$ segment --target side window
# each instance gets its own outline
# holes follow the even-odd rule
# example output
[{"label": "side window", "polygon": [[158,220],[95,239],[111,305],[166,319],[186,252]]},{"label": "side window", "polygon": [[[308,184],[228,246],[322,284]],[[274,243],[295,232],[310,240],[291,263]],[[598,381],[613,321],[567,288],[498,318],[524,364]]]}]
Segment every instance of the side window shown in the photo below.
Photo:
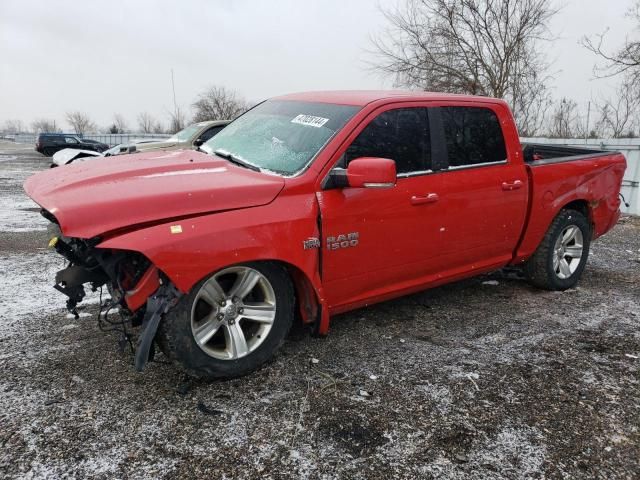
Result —
[{"label": "side window", "polygon": [[80,143],[73,137],[64,137],[65,142],[69,144],[75,144]]},{"label": "side window", "polygon": [[441,109],[444,132],[448,154],[449,167],[470,165],[505,161],[507,157],[503,135],[498,118],[491,109],[479,107],[442,107]]},{"label": "side window", "polygon": [[358,136],[345,152],[345,165],[355,158],[362,157],[379,157],[393,159],[396,163],[397,173],[404,173],[427,170],[431,169],[431,152],[429,126],[426,108],[404,108],[384,112],[377,116]]},{"label": "side window", "polygon": [[199,137],[204,143],[213,137],[222,130],[223,126],[217,126],[208,129],[202,133]]}]

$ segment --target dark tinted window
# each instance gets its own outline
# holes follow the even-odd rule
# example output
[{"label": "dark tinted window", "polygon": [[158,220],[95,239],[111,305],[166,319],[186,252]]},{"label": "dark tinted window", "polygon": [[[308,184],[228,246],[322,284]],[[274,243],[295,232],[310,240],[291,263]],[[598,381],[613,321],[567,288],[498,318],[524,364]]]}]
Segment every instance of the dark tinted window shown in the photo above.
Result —
[{"label": "dark tinted window", "polygon": [[346,164],[357,157],[377,157],[393,159],[396,163],[396,169],[398,173],[404,173],[431,169],[431,154],[429,130],[429,126],[426,108],[405,108],[384,112],[374,119],[359,135],[349,147],[345,154]]},{"label": "dark tinted window", "polygon": [[203,141],[201,142],[205,142],[207,141],[213,137],[225,127],[222,126],[218,126],[210,128],[201,134],[199,138]]},{"label": "dark tinted window", "polygon": [[503,134],[496,114],[490,109],[478,107],[442,107],[441,111],[448,154],[449,166],[460,166],[503,161],[507,159]]}]

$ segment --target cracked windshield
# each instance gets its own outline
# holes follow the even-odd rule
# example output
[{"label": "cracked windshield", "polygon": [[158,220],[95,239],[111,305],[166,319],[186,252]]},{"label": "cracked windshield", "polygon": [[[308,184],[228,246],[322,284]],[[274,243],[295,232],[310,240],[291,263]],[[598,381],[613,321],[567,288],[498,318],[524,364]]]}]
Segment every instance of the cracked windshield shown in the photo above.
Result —
[{"label": "cracked windshield", "polygon": [[234,157],[261,169],[287,175],[293,174],[304,168],[322,147],[357,111],[358,107],[331,104],[290,101],[267,101],[257,106],[240,117],[200,148],[211,154],[217,151]]}]

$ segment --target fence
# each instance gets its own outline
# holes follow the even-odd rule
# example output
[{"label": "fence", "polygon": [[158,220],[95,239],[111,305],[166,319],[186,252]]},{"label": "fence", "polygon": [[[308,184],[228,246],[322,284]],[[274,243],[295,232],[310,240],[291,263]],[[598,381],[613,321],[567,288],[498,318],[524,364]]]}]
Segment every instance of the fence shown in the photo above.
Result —
[{"label": "fence", "polygon": [[[622,186],[622,193],[631,207],[621,206],[622,212],[640,215],[640,139],[590,139],[584,140],[576,139],[521,138],[523,142],[533,143],[552,144],[580,147],[593,147],[610,151],[621,151],[627,159],[627,169]],[[171,137],[166,134],[141,134],[86,134],[84,138],[97,140],[110,145],[125,143],[138,139],[163,139]],[[15,141],[19,143],[35,143],[35,134],[15,134]]]},{"label": "fence", "polygon": [[[135,133],[125,134],[93,134],[77,135],[71,132],[71,135],[75,135],[82,138],[94,140],[102,142],[112,146],[124,143],[128,143],[134,140],[145,139],[156,139],[160,140],[172,137],[168,134]],[[35,143],[36,138],[36,134],[32,133],[15,134],[15,143]]]},{"label": "fence", "polygon": [[522,138],[522,142],[548,144],[555,144],[567,146],[600,148],[601,150],[614,151],[619,151],[624,154],[627,161],[627,168],[622,185],[621,192],[631,207],[620,206],[623,212],[636,215],[640,215],[640,138],[630,139],[559,139],[537,138]]}]

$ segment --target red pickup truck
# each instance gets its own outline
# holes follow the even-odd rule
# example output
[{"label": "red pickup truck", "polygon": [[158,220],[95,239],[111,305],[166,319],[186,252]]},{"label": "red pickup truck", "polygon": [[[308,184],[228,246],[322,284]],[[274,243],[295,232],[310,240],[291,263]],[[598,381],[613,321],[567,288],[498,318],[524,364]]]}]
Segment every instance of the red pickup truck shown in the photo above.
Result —
[{"label": "red pickup truck", "polygon": [[488,98],[431,93],[395,92],[328,92],[293,94],[264,101],[240,117],[196,151],[157,152],[117,157],[108,162],[89,162],[39,173],[26,180],[25,190],[42,208],[42,213],[61,230],[49,244],[68,259],[69,266],[57,274],[55,287],[68,296],[67,306],[72,312],[85,295],[83,285],[108,289],[112,297],[103,308],[119,307],[124,325],[141,326],[136,355],[136,367],[142,369],[156,344],[194,376],[231,377],[246,374],[263,364],[276,352],[297,316],[321,335],[328,332],[330,315],[508,266],[521,266],[528,281],[541,288],[560,290],[574,286],[585,268],[591,241],[611,229],[619,218],[619,190],[627,162],[620,153],[536,145],[521,145],[512,115],[504,101]]}]

